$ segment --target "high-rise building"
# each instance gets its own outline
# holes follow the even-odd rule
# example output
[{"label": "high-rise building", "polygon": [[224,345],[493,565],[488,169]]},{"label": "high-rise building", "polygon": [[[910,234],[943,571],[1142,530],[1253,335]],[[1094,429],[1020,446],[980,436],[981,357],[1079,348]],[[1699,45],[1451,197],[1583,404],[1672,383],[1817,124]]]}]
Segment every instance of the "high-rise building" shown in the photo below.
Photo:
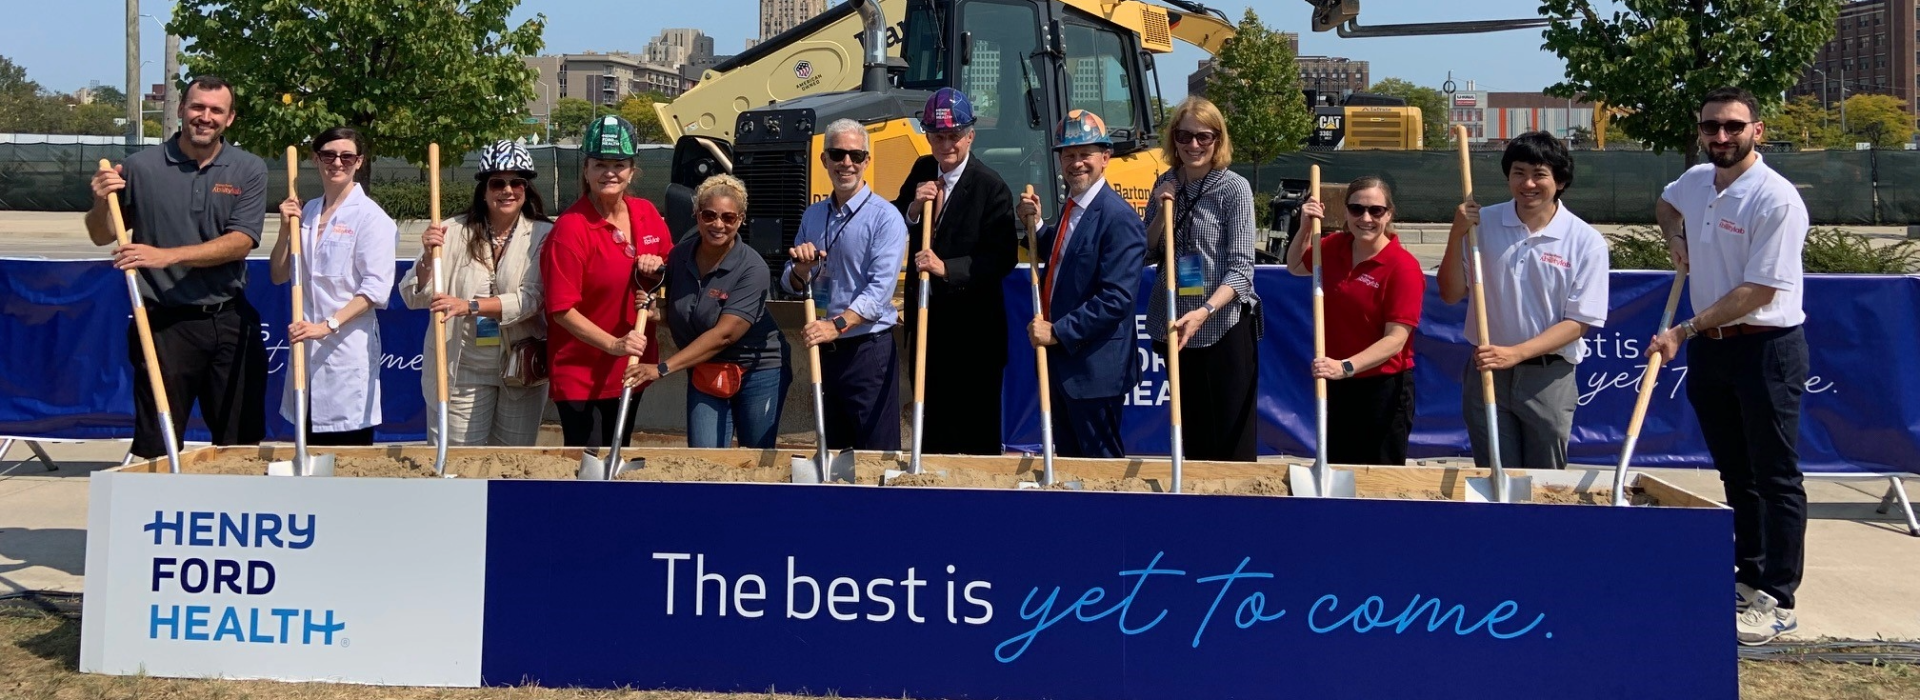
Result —
[{"label": "high-rise building", "polygon": [[641,54],[644,62],[678,69],[684,66],[701,62],[714,56],[715,45],[714,40],[699,29],[685,28],[667,28],[646,44]]},{"label": "high-rise building", "polygon": [[1905,101],[1910,116],[1920,116],[1915,97],[1920,94],[1920,52],[1916,52],[1916,28],[1920,23],[1920,0],[1858,0],[1841,6],[1835,35],[1816,54],[1796,85],[1787,91],[1789,98],[1809,94],[1825,104],[1836,104],[1853,94],[1888,94]]},{"label": "high-rise building", "polygon": [[[1299,36],[1294,33],[1281,33],[1296,57],[1295,62],[1299,77],[1301,88],[1326,96],[1328,102],[1337,103],[1345,93],[1365,91],[1371,84],[1369,62],[1342,57],[1322,56],[1298,56]],[[1199,62],[1198,69],[1188,76],[1188,95],[1206,95],[1206,83],[1217,70],[1217,60],[1207,59]]]},{"label": "high-rise building", "polygon": [[577,54],[529,57],[523,59],[526,65],[538,72],[534,94],[527,106],[527,115],[547,120],[558,100],[569,97],[583,99],[593,104],[612,107],[634,94],[652,92],[674,99],[684,93],[694,81],[676,68],[646,61],[642,55],[625,52],[586,52]]},{"label": "high-rise building", "polygon": [[758,40],[749,40],[748,44],[749,48],[758,42],[768,40],[824,12],[826,8],[826,0],[760,0],[760,34]]}]

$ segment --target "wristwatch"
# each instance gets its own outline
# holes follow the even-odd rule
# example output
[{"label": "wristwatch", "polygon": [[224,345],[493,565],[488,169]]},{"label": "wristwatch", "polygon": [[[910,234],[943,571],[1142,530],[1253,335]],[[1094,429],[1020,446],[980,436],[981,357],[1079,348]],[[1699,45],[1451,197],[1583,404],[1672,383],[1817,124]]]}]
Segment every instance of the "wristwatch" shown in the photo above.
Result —
[{"label": "wristwatch", "polygon": [[477,299],[470,299],[468,306],[469,314],[478,316],[480,313],[480,306]]},{"label": "wristwatch", "polygon": [[1690,339],[1698,335],[1694,319],[1688,319],[1679,326],[1683,333],[1686,339]]},{"label": "wristwatch", "polygon": [[1218,309],[1209,302],[1202,302],[1201,307],[1207,312],[1208,316],[1214,315]]},{"label": "wristwatch", "polygon": [[656,365],[657,372],[660,377],[664,377],[671,373],[668,363],[662,362]]},{"label": "wristwatch", "polygon": [[334,317],[327,317],[324,322],[330,332],[338,332],[341,323]]},{"label": "wristwatch", "polygon": [[1341,366],[1345,376],[1349,378],[1355,375],[1355,368],[1353,364],[1350,360],[1341,360]]},{"label": "wristwatch", "polygon": [[848,327],[848,323],[844,316],[834,316],[832,322],[837,332],[844,332]]}]

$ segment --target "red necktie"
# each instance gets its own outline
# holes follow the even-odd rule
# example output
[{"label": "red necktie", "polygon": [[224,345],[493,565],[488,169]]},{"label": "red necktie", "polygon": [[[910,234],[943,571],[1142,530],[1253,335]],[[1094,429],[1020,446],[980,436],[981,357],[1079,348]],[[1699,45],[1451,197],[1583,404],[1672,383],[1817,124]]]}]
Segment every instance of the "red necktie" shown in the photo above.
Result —
[{"label": "red necktie", "polygon": [[1070,198],[1063,209],[1058,234],[1052,249],[1043,286],[1042,303],[1044,315],[1048,320],[1052,319],[1050,309],[1052,285],[1059,263],[1061,252],[1065,246],[1071,214],[1074,207],[1074,201]]}]

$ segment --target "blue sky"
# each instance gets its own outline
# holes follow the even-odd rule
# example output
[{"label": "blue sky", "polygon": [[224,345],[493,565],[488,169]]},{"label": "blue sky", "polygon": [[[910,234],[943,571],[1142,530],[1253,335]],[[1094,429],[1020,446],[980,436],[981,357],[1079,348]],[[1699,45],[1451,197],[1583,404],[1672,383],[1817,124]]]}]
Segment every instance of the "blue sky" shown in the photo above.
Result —
[{"label": "blue sky", "polygon": [[[1237,21],[1250,4],[1270,28],[1302,33],[1301,53],[1340,56],[1370,61],[1374,81],[1394,76],[1437,88],[1451,70],[1463,89],[1468,78],[1484,90],[1537,91],[1561,78],[1564,68],[1558,58],[1541,50],[1538,30],[1460,36],[1342,39],[1330,32],[1318,34],[1309,31],[1310,6],[1300,0],[1214,1],[1209,3]],[[638,50],[663,27],[697,27],[714,37],[720,54],[737,53],[758,30],[757,0],[628,0],[524,0],[516,15],[525,18],[541,12],[547,16],[547,52]],[[32,12],[13,12],[0,27],[0,54],[27,68],[28,76],[50,89],[69,93],[94,81],[117,86],[124,80],[124,0],[64,0],[33,4]],[[1537,17],[1538,0],[1477,0],[1468,4],[1433,0],[1365,0],[1362,25],[1478,19]],[[1171,57],[1161,57],[1161,89],[1171,99],[1185,94],[1185,76],[1206,54],[1183,44]],[[160,82],[163,35],[156,21],[142,18],[142,57],[153,62],[143,67],[143,85]],[[166,19],[174,4],[169,0],[144,0],[140,11]],[[30,0],[9,0],[9,5],[25,4]]]}]

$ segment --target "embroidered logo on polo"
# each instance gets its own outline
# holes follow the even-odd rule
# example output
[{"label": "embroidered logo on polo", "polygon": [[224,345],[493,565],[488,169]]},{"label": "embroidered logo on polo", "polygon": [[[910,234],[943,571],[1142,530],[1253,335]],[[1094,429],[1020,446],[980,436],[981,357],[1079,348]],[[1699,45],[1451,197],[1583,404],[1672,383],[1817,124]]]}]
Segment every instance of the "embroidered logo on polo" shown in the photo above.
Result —
[{"label": "embroidered logo on polo", "polygon": [[244,193],[242,189],[236,185],[225,183],[215,183],[211,189],[212,193],[238,196]]},{"label": "embroidered logo on polo", "polygon": [[1724,231],[1738,235],[1744,235],[1745,231],[1743,227],[1738,226],[1731,221],[1726,219],[1721,219],[1719,223],[1719,228]]},{"label": "embroidered logo on polo", "polygon": [[1560,255],[1553,253],[1540,253],[1540,260],[1545,263],[1566,269],[1571,269],[1571,261]]},{"label": "embroidered logo on polo", "polygon": [[716,288],[714,289],[709,289],[707,295],[711,298],[722,301],[728,300],[729,296],[725,291]]},{"label": "embroidered logo on polo", "polygon": [[1381,288],[1381,283],[1369,273],[1363,273],[1354,278],[1356,282],[1364,284],[1372,288],[1377,289]]}]

